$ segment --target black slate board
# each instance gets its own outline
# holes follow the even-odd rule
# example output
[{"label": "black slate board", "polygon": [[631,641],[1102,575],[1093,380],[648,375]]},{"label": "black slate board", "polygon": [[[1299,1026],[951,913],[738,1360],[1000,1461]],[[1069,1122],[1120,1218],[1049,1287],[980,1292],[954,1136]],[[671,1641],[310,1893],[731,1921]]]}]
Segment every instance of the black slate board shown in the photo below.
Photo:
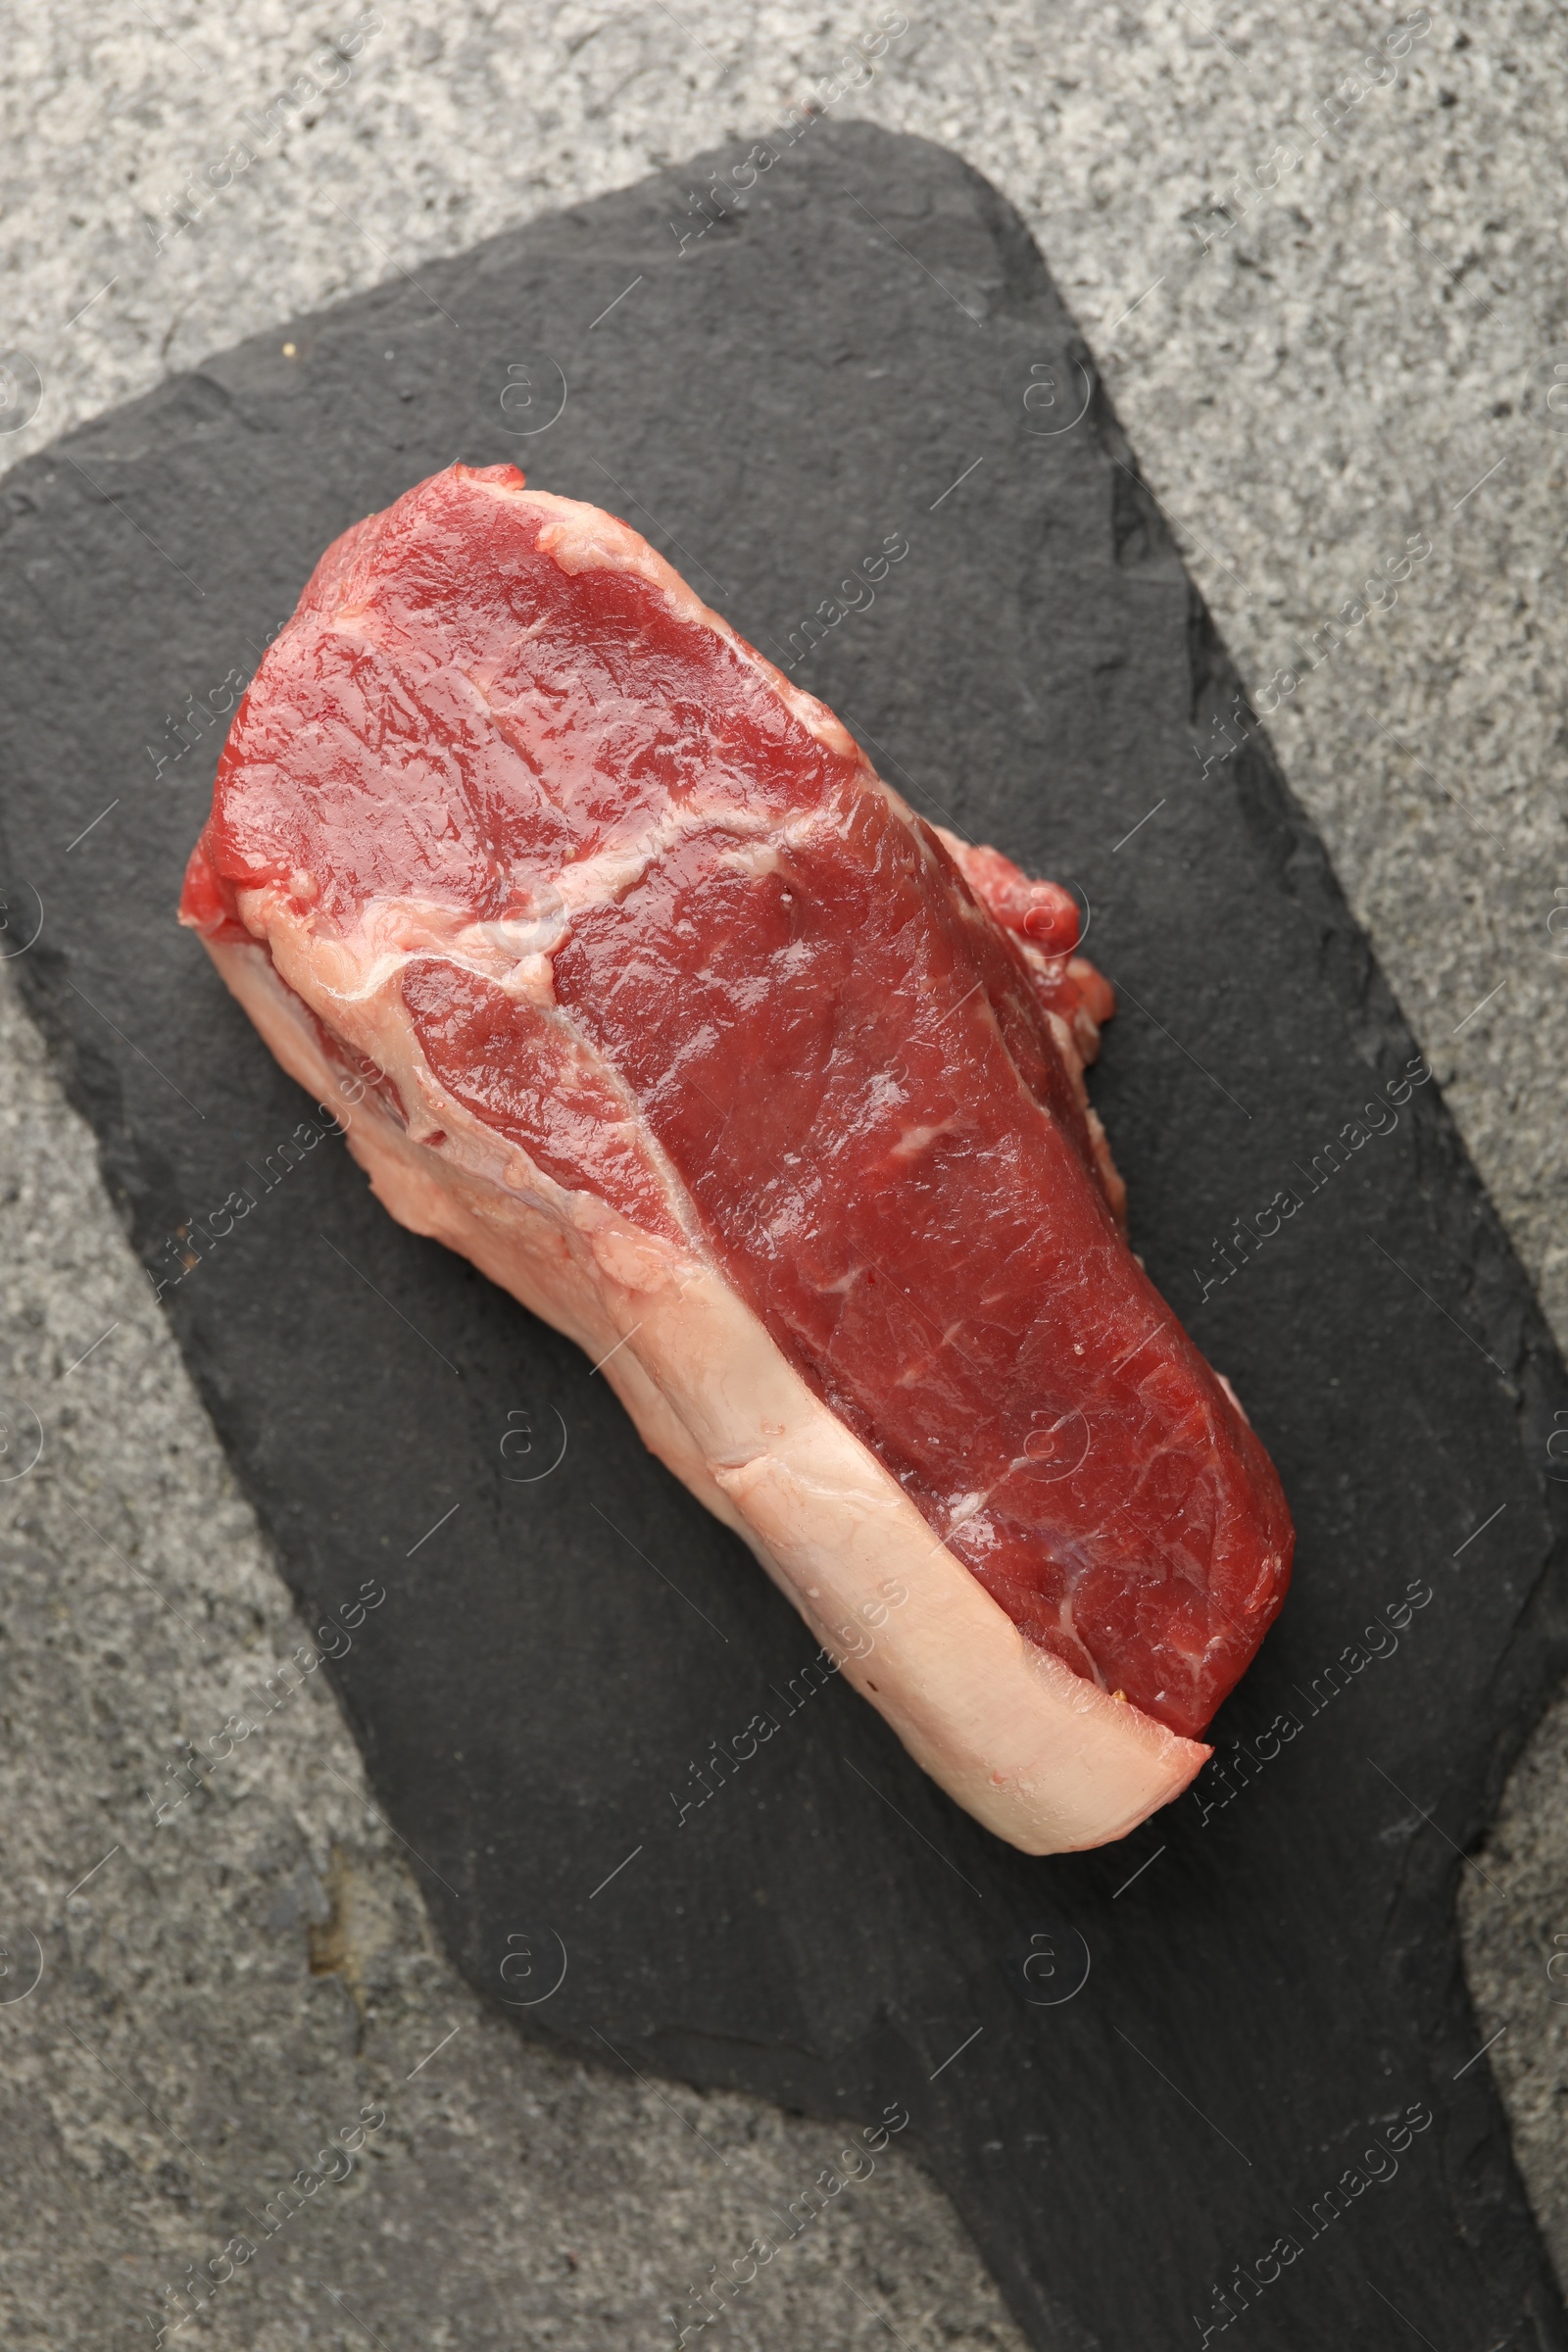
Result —
[{"label": "black slate board", "polygon": [[[1453,1921],[1456,1875],[1565,1653],[1559,1502],[1544,1448],[1568,1388],[1533,1298],[1430,1082],[1310,1193],[1314,1155],[1396,1081],[1417,1051],[1256,724],[1238,710],[1236,680],[1038,255],[1009,207],[951,154],[864,127],[817,123],[700,236],[698,166],[544,222],[237,349],[77,433],[10,477],[3,520],[7,940],[135,1239],[163,1293],[202,1394],[313,1627],[370,1577],[389,1589],[337,1671],[372,1777],[460,1966],[527,2029],[586,2055],[866,2121],[907,2109],[906,2146],[945,2182],[1035,2341],[1151,2351],[1199,2341],[1243,2264],[1243,2341],[1274,2347],[1563,2344],[1567,2339],[1463,1986]],[[1279,1464],[1300,1527],[1297,1589],[1220,1727],[1221,1774],[1109,1852],[1032,1862],[994,1842],[918,1775],[874,1714],[837,1685],[803,1696],[809,1639],[745,1554],[649,1459],[577,1354],[449,1255],[394,1228],[330,1135],[284,1173],[280,1144],[311,1116],[172,917],[183,858],[206,808],[223,707],[333,534],[453,457],[522,462],[535,482],[622,512],[764,651],[791,660],[804,619],[890,537],[909,542],[874,596],[792,667],[844,713],[917,806],[1077,886],[1092,913],[1090,947],[1124,992],[1097,1085],[1152,1272],[1239,1389]],[[1330,2221],[1324,2193],[1413,2104],[1436,2118]],[[1222,1285],[1213,1242],[1291,1186],[1304,1205]],[[1331,1696],[1324,1671],[1415,1581],[1431,1597]],[[682,1820],[698,1765],[764,1710],[781,1728]],[[741,2252],[700,2241],[674,2255],[672,2285]],[[214,1247],[213,1212],[243,1188],[258,1204]],[[1266,1726],[1291,1709],[1302,1728],[1275,1752]]]}]

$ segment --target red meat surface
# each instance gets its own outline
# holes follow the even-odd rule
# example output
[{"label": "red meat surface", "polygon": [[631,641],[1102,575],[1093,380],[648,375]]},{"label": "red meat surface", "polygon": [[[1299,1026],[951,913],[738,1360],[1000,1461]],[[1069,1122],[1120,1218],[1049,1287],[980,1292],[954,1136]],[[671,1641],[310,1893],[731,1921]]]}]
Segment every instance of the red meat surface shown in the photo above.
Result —
[{"label": "red meat surface", "polygon": [[988,849],[968,849],[913,817],[833,721],[695,603],[679,605],[637,568],[587,563],[512,469],[454,466],[347,534],[326,555],[238,713],[186,884],[185,917],[212,938],[252,939],[237,894],[272,888],[323,938],[349,933],[382,903],[449,910],[453,930],[501,943],[491,976],[432,945],[401,965],[401,1002],[426,1060],[452,1097],[562,1185],[590,1191],[638,1227],[709,1253],[810,1388],[871,1452],[1028,1639],[1175,1732],[1197,1735],[1249,1662],[1285,1596],[1294,1538],[1278,1479],[1258,1439],[1134,1257],[1123,1233],[1121,1190],[1082,1086],[1111,991],[1074,951],[1075,903]]}]

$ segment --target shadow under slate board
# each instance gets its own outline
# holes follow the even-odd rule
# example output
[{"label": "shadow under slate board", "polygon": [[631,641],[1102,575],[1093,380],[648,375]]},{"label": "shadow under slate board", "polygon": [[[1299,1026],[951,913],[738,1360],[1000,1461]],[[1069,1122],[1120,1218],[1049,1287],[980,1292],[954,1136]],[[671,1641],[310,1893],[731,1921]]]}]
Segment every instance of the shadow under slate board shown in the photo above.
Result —
[{"label": "shadow under slate board", "polygon": [[[1255,723],[1039,255],[1007,205],[951,153],[862,126],[816,123],[731,215],[694,238],[693,169],[573,210],[232,350],[26,463],[9,480],[3,545],[6,936],[207,1405],[313,1629],[372,1578],[388,1591],[334,1671],[372,1778],[459,1966],[527,2031],[603,2064],[752,2090],[863,2128],[887,2113],[956,2201],[1026,2330],[1051,2347],[1186,2347],[1226,2321],[1257,2347],[1461,2347],[1568,2342],[1462,1981],[1453,1914],[1457,1874],[1565,1654],[1560,1508],[1545,1448],[1565,1379],[1534,1299],[1396,1008]],[[737,627],[841,711],[913,805],[1076,887],[1120,1004],[1095,1082],[1152,1273],[1244,1398],[1280,1467],[1300,1530],[1296,1586],[1193,1793],[1109,1851],[1031,1861],[991,1839],[918,1774],[871,1709],[808,1668],[811,1640],[741,1547],[649,1458],[588,1364],[456,1258],[392,1224],[321,1118],[279,1072],[172,913],[232,698],[331,537],[453,458],[522,463],[533,482],[625,514]]]}]

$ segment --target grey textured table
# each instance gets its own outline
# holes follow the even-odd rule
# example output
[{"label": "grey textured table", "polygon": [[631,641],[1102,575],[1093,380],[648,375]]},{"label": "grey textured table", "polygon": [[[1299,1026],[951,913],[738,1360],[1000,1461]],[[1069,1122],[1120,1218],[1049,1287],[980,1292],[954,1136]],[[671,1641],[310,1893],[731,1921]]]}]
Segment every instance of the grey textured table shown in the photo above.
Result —
[{"label": "grey textured table", "polygon": [[[188,2331],[221,2347],[349,2342],[599,2345],[674,2339],[664,2316],[831,2159],[838,2135],[737,2099],[708,2099],[551,2062],[480,2010],[434,1949],[397,1841],[368,1810],[356,1755],[327,1692],[308,1685],[200,1809],[200,1838],[153,1840],[149,1823],[184,1736],[221,1720],[248,1659],[291,1645],[291,1616],[34,1037],[5,990],[1,1203],[8,1461],[37,1415],[49,1442],[36,1470],[0,1488],[6,1694],[2,2154],[13,2218],[0,2310],[17,2346],[148,2341],[181,2280],[366,2105],[387,2115],[352,2180],[319,2195]],[[1568,1268],[1552,1142],[1563,1091],[1568,864],[1561,857],[1560,561],[1552,509],[1566,448],[1545,399],[1568,337],[1559,316],[1563,31],[1544,9],[1326,17],[1304,32],[1283,9],[1204,13],[1171,7],[956,10],[912,22],[834,106],[956,144],[1004,188],[1029,219],[1103,368],[1139,452],[1565,1343]],[[392,6],[301,24],[275,6],[224,23],[196,6],[153,17],[133,3],[111,22],[65,5],[18,29],[4,92],[5,342],[37,367],[37,412],[0,444],[9,456],[246,333],[703,146],[756,138],[778,113],[850,78],[838,62],[893,14],[754,12]],[[1529,2184],[1560,2270],[1568,2272],[1568,2175],[1555,2127],[1568,2082],[1568,1994],[1545,1971],[1567,1918],[1568,1711],[1558,1706],[1534,1740],[1490,1847],[1465,1874],[1470,1977]],[[789,2251],[728,2323],[741,2341],[771,2346],[1017,2341],[957,2226],[912,2165],[888,2160]],[[1415,536],[1432,547],[1392,604],[1358,617],[1361,582]],[[69,1999],[4,1999],[27,1979],[29,1925]],[[228,159],[231,180],[194,207],[185,174]]]}]

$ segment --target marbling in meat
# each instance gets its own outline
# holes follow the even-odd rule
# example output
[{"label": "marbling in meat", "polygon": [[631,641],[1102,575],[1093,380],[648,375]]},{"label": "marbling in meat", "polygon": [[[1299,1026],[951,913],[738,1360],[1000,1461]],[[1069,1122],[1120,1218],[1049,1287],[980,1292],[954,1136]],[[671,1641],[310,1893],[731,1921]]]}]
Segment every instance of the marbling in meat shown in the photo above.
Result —
[{"label": "marbling in meat", "polygon": [[460,1250],[600,1359],[647,1443],[752,1548],[836,1652],[890,1580],[910,1593],[847,1672],[960,1803],[1029,1851],[1076,1847],[1119,1836],[1185,1786],[1207,1753],[1197,1739],[1283,1602],[1294,1536],[1264,1448],[1127,1248],[1121,1188],[1083,1084],[1112,995],[1080,956],[1069,895],[923,823],[878,777],[840,722],[755,653],[625,524],[588,506],[527,490],[514,469],[456,465],[351,530],[326,553],[237,712],[181,907],[285,1067],[328,1100],[348,1060],[374,1071],[348,1139],[393,1215]]}]

